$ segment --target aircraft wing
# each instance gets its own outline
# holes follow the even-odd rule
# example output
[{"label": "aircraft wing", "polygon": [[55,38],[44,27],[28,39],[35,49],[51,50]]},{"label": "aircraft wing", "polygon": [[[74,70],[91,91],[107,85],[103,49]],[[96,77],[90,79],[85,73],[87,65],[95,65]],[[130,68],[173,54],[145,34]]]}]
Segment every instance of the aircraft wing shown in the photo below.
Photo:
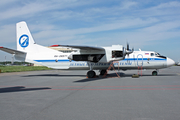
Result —
[{"label": "aircraft wing", "polygon": [[100,47],[87,46],[83,46],[69,45],[53,45],[49,47],[59,47],[57,46],[62,47],[67,47],[79,49],[84,50],[106,50],[104,48]]},{"label": "aircraft wing", "polygon": [[3,47],[0,46],[0,50],[1,50],[8,53],[13,54],[27,54],[25,52],[17,51],[19,50],[14,50],[9,48]]}]

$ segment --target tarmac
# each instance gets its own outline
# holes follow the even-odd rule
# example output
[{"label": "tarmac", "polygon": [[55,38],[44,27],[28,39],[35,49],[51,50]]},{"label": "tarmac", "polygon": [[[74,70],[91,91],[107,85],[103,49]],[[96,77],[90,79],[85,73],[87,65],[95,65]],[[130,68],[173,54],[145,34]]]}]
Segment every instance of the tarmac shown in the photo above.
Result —
[{"label": "tarmac", "polygon": [[138,78],[133,78],[130,76],[139,72],[136,70],[122,71],[118,72],[121,78],[118,78],[114,71],[110,71],[106,78],[102,78],[102,76],[98,76],[95,78],[90,79],[86,78],[86,70],[80,71],[81,70],[73,71],[54,70],[42,71],[23,72],[13,73],[0,73],[0,120],[180,120],[180,66],[174,66],[170,68],[159,70],[159,76],[151,76],[152,70],[143,70],[142,75]]}]

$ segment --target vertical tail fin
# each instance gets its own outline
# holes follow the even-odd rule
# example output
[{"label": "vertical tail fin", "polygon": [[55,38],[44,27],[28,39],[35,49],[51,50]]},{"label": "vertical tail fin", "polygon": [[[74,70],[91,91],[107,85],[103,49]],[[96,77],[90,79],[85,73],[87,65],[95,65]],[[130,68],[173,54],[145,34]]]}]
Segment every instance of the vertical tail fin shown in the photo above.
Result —
[{"label": "vertical tail fin", "polygon": [[17,36],[16,36],[17,38],[17,50],[25,52],[34,51],[36,50],[36,47],[35,42],[30,32],[26,23],[26,22],[23,21],[16,24],[16,30],[17,34],[16,32]]},{"label": "vertical tail fin", "polygon": [[37,54],[37,56],[41,57],[42,53],[46,53],[44,54],[51,53],[51,54],[58,53],[59,55],[59,51],[48,48],[41,45],[36,44],[30,32],[26,23],[27,22],[21,21],[23,22],[20,22],[16,24],[17,44],[17,50],[20,51],[24,52],[29,54],[29,53],[34,56],[34,54]]}]

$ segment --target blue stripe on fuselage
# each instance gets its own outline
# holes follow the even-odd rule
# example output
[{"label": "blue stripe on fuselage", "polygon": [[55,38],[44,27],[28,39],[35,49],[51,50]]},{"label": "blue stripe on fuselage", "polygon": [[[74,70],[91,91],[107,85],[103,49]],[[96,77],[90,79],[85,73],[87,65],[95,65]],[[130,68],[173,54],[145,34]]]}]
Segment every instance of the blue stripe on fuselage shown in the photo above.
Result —
[{"label": "blue stripe on fuselage", "polygon": [[67,60],[35,60],[33,61],[40,62],[69,62],[68,58]]},{"label": "blue stripe on fuselage", "polygon": [[[40,62],[70,62],[70,60],[68,59],[64,59],[66,60],[35,60],[33,61]],[[137,58],[139,59],[135,58],[126,58],[123,60],[121,61],[130,61],[143,60],[143,61],[148,60],[147,58]],[[166,61],[166,59],[156,58],[149,58],[149,59],[150,60],[157,61]],[[71,62],[76,62],[72,60]],[[82,62],[84,62],[83,60]]]},{"label": "blue stripe on fuselage", "polygon": [[143,60],[144,61],[149,59],[150,60],[156,60],[160,61],[158,60],[166,61],[166,59],[156,58],[126,58],[123,60],[121,61],[125,61],[129,60],[127,61],[132,60]]}]

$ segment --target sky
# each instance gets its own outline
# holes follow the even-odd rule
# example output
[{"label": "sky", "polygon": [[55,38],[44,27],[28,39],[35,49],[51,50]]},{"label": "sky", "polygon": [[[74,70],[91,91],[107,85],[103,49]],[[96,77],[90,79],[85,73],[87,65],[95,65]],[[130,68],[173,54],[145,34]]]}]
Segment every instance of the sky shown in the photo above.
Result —
[{"label": "sky", "polygon": [[[146,51],[155,51],[176,61],[180,61],[180,13],[180,0],[87,0],[89,1],[81,0],[0,0],[0,46],[16,49],[16,23],[22,21],[26,22],[31,32],[36,43],[44,46],[48,46],[56,44],[69,45],[105,46],[118,45],[116,44],[126,46],[127,41],[130,45],[130,48],[134,47],[135,51],[140,49]],[[0,61],[11,60],[13,56],[0,50]]]}]

